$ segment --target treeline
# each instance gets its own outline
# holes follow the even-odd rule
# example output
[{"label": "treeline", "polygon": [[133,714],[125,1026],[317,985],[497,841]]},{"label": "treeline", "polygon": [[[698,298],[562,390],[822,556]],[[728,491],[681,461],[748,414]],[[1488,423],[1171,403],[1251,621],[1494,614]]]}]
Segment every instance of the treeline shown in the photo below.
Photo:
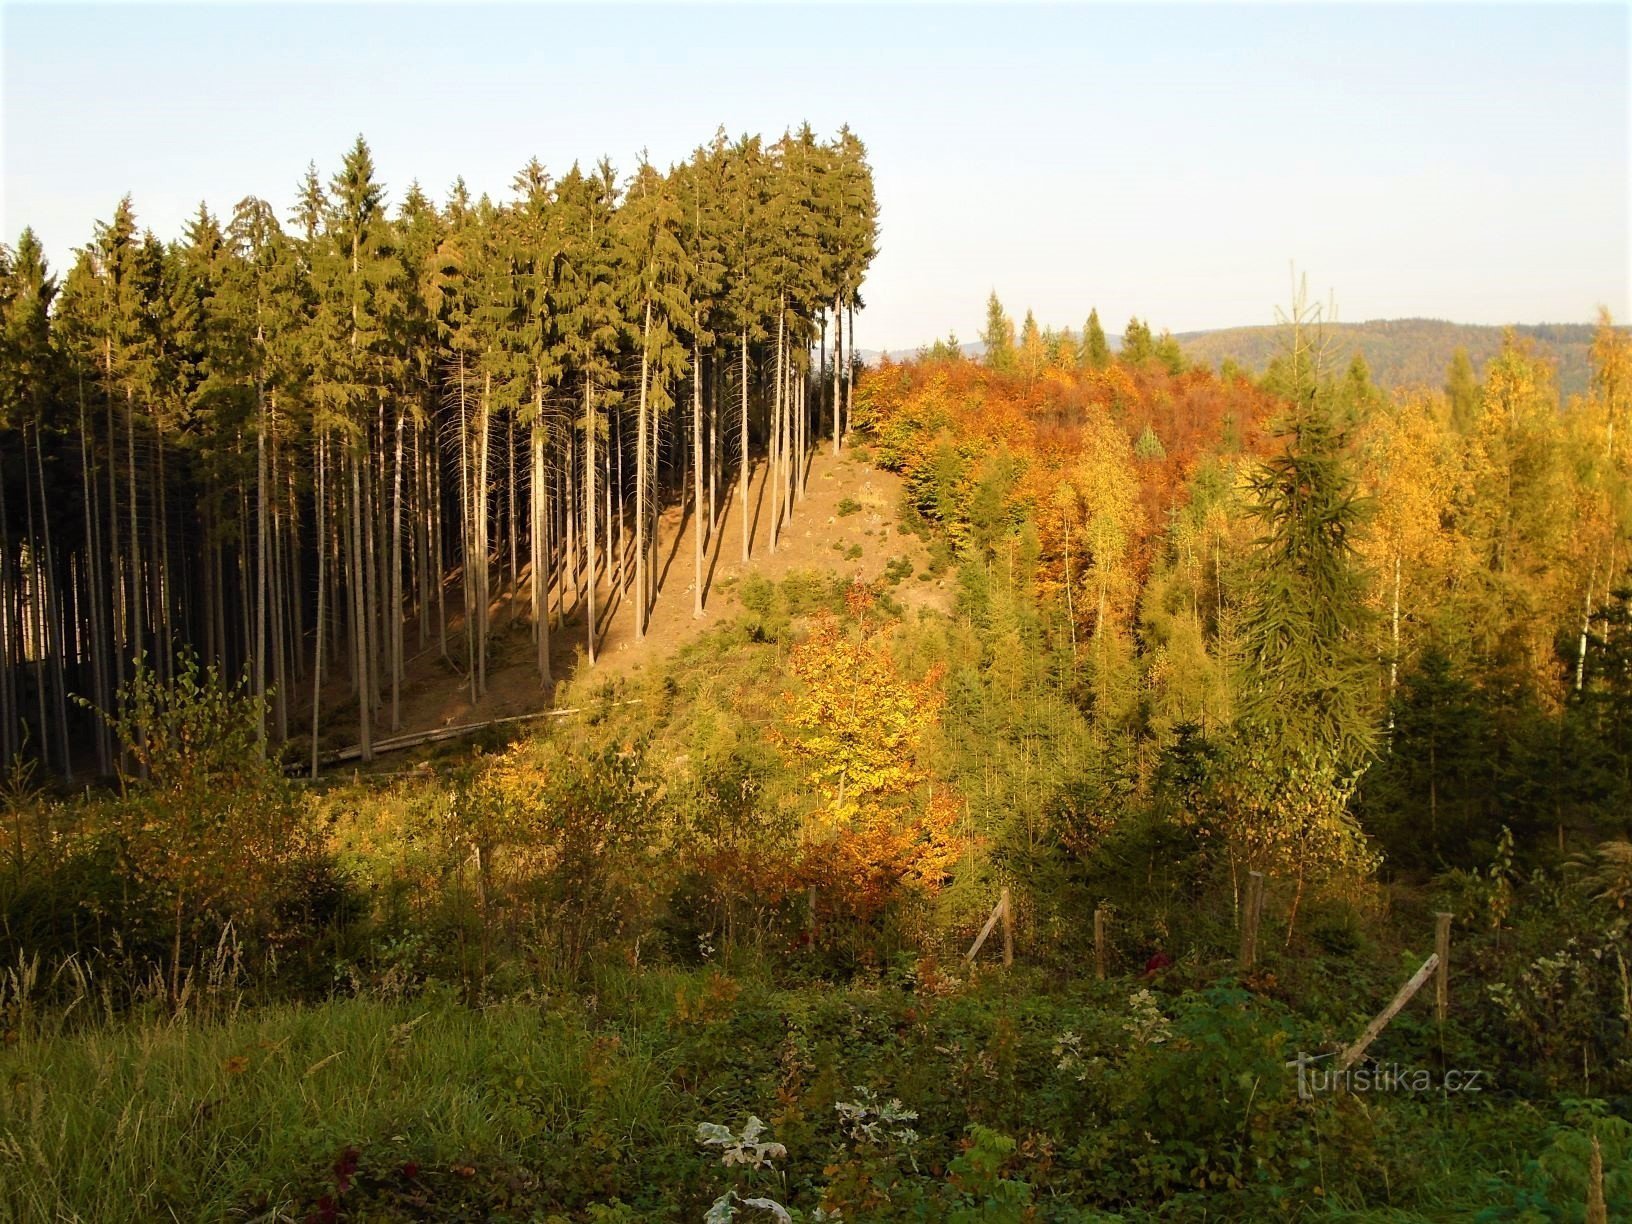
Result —
[{"label": "treeline", "polygon": [[[1568,836],[1621,829],[1632,794],[1632,637],[1632,445],[1632,338],[1604,317],[1594,336],[1590,392],[1561,401],[1551,364],[1514,335],[1477,379],[1465,359],[1453,362],[1442,390],[1390,396],[1374,385],[1362,360],[1332,362],[1338,343],[1306,314],[1282,332],[1282,352],[1261,378],[1189,367],[1136,319],[1115,358],[1096,345],[1097,316],[1078,337],[1012,325],[994,300],[984,360],[970,362],[943,343],[908,365],[886,365],[861,382],[856,421],[876,436],[880,461],[906,476],[914,509],[965,559],[968,606],[987,607],[986,586],[1021,587],[1034,613],[1013,614],[1016,648],[1064,661],[1057,680],[1088,713],[1105,762],[1105,808],[1120,790],[1148,793],[1161,769],[1191,778],[1182,820],[1255,821],[1262,838],[1285,837],[1288,862],[1269,867],[1300,873],[1319,856],[1311,796],[1319,796],[1332,828],[1354,821],[1395,866],[1488,861],[1502,827],[1562,847]],[[1270,796],[1241,795],[1242,780],[1283,774],[1286,785]],[[1291,784],[1323,759],[1319,786]],[[1288,753],[1285,770],[1263,757],[1275,746]]]},{"label": "treeline", "polygon": [[[1587,394],[1591,385],[1594,326],[1589,323],[1521,325],[1505,328],[1417,318],[1332,323],[1327,326],[1334,346],[1344,360],[1361,353],[1377,384],[1385,389],[1434,387],[1442,383],[1445,367],[1460,348],[1477,370],[1500,353],[1508,332],[1534,344],[1536,353],[1554,363],[1556,382],[1562,395]],[[1177,336],[1186,360],[1218,368],[1227,360],[1260,374],[1279,353],[1280,336],[1274,326],[1228,328]]]},{"label": "treeline", "polygon": [[310,167],[285,224],[270,202],[245,198],[224,221],[203,207],[174,242],[140,231],[128,197],[96,231],[59,284],[30,230],[0,260],[0,764],[28,754],[61,772],[114,770],[118,748],[105,720],[141,668],[169,678],[185,649],[265,698],[262,747],[309,730],[314,771],[334,682],[348,686],[364,760],[379,727],[399,728],[409,654],[433,649],[467,677],[472,700],[485,692],[494,607],[526,611],[541,686],[551,685],[551,632],[579,632],[590,664],[609,608],[628,600],[641,634],[656,590],[655,523],[661,501],[680,501],[692,517],[696,611],[704,600],[703,556],[732,496],[746,502],[753,456],[764,456],[769,548],[801,499],[810,455],[823,437],[837,449],[849,418],[855,310],[875,246],[877,207],[864,145],[848,128],[824,143],[806,126],[775,141],[717,136],[665,173],[645,160],[622,182],[606,159],[553,180],[535,158],[516,175],[510,200],[472,199],[461,179],[440,207],[415,182],[393,210],[361,137],[327,184]]}]

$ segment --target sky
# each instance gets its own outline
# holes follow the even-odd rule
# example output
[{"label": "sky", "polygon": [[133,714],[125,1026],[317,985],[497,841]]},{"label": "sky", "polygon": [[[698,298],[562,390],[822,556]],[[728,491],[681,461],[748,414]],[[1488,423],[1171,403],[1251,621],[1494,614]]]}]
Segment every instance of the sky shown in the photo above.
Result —
[{"label": "sky", "polygon": [[1030,308],[1045,325],[1079,327],[1092,306],[1114,333],[1130,315],[1175,332],[1270,322],[1289,297],[1293,264],[1345,320],[1425,315],[1473,323],[1591,321],[1599,304],[1632,317],[1629,121],[1632,5],[1144,5],[1056,4],[620,5],[369,3],[95,5],[6,3],[0,10],[0,232],[8,242],[30,224],[60,267],[128,191],[142,224],[171,239],[203,200],[219,213],[251,194],[287,212],[309,161],[327,178],[358,132],[367,137],[392,201],[416,178],[439,200],[461,174],[473,192],[507,196],[513,172],[535,154],[554,172],[607,155],[628,171],[643,149],[660,165],[683,158],[717,129],[775,135],[806,120],[825,136],[846,122],[867,142],[881,206],[880,252],[863,290],[859,345],[901,351],[949,334],[975,339],[993,289],[1017,318]]}]

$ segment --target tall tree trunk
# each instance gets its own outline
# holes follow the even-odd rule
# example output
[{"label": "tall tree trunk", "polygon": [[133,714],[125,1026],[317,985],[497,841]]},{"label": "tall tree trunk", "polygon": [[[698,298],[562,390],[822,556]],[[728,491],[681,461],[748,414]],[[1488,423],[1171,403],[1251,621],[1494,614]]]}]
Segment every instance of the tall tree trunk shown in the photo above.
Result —
[{"label": "tall tree trunk", "polygon": [[430,579],[434,585],[437,613],[438,645],[441,658],[451,664],[447,643],[446,592],[446,554],[445,495],[443,489],[443,470],[440,437],[433,431],[428,440],[430,452],[426,476],[430,492],[429,513]]},{"label": "tall tree trunk", "polygon": [[152,513],[155,569],[150,581],[150,590],[155,591],[156,607],[155,628],[158,638],[158,654],[162,662],[162,675],[167,680],[174,676],[174,652],[176,639],[173,624],[168,538],[168,500],[164,437],[156,416],[154,431],[154,446],[157,477],[155,484],[157,504]]},{"label": "tall tree trunk", "polygon": [[[628,584],[626,579],[625,486],[623,467],[624,442],[622,413],[614,413],[608,419],[610,436],[607,459],[608,469],[605,489],[609,551],[609,588],[607,605],[609,617],[619,604]],[[614,520],[614,498],[617,506]]]},{"label": "tall tree trunk", "polygon": [[651,324],[652,304],[649,298],[646,303],[641,346],[641,360],[636,447],[636,586],[637,592],[636,619],[636,640],[644,641],[648,609],[647,491],[648,420],[647,415],[649,363],[649,340]]},{"label": "tall tree trunk", "polygon": [[403,625],[402,502],[402,478],[404,451],[404,412],[398,407],[395,426],[395,459],[393,475],[392,518],[388,551],[390,556],[390,612],[389,616],[392,684],[391,707],[391,725],[393,732],[401,729],[401,693],[404,665]]},{"label": "tall tree trunk", "polygon": [[719,491],[721,471],[720,430],[719,424],[721,376],[720,365],[718,358],[719,350],[717,346],[712,349],[709,363],[710,377],[710,393],[708,399],[707,414],[708,418],[709,490],[708,542],[714,544],[719,525]]},{"label": "tall tree trunk", "polygon": [[[364,451],[357,456],[356,468],[360,470],[362,497],[359,526],[363,544],[360,575],[367,631],[363,638],[364,647],[367,709],[370,720],[379,716],[383,688],[380,674],[383,620],[379,536],[376,506],[376,477],[373,442],[377,442],[365,420],[363,429]],[[383,489],[378,500],[383,503]]]},{"label": "tall tree trunk", "polygon": [[[99,713],[113,713],[107,668],[111,648],[105,620],[105,585],[97,500],[97,484],[90,459],[89,438],[82,381],[79,387],[79,432],[82,484],[82,502],[88,570],[87,601],[90,619],[90,653],[92,666],[94,699]],[[93,720],[99,774],[106,776],[112,772],[112,758],[108,727],[99,716]],[[8,543],[3,517],[0,513],[0,605],[5,600],[4,568],[6,564]],[[4,625],[0,623],[0,665],[9,673],[9,658],[6,654]],[[0,691],[0,718],[4,718],[4,693]],[[0,750],[0,764],[8,755]],[[0,621],[6,615],[0,606]],[[0,504],[5,499],[0,489]]]},{"label": "tall tree trunk", "polygon": [[312,777],[317,777],[317,743],[323,727],[323,613],[328,584],[324,580],[329,567],[323,564],[323,553],[328,545],[324,519],[328,501],[328,483],[326,469],[328,454],[328,436],[318,436],[317,449],[317,495],[313,500],[317,514],[317,628],[312,653]]},{"label": "tall tree trunk", "polygon": [[423,652],[429,641],[429,557],[428,524],[431,512],[429,486],[425,465],[423,425],[417,417],[412,428],[415,511],[412,516],[413,538],[412,560],[413,564],[412,578],[418,647]]},{"label": "tall tree trunk", "polygon": [[[107,467],[107,542],[112,555],[109,559],[111,628],[116,638],[116,648],[113,654],[115,690],[122,690],[125,685],[125,666],[129,640],[128,606],[121,595],[126,585],[120,562],[120,540],[117,492],[117,436],[115,422],[114,397],[110,388],[105,400],[105,410],[108,460]],[[105,360],[111,363],[111,355],[107,356],[105,343]],[[108,375],[111,381],[111,364]]]},{"label": "tall tree trunk", "polygon": [[833,454],[836,459],[840,455],[841,433],[843,352],[845,331],[842,297],[836,294],[834,304],[834,344],[832,429]]},{"label": "tall tree trunk", "polygon": [[549,619],[549,594],[550,552],[548,534],[549,509],[546,496],[545,459],[546,433],[543,420],[542,383],[540,379],[535,384],[535,409],[532,427],[532,474],[529,487],[531,508],[532,604],[537,664],[541,685],[546,688],[552,683],[550,658]]},{"label": "tall tree trunk", "polygon": [[[1578,646],[1574,680],[1574,688],[1577,693],[1582,691],[1584,684],[1584,668],[1589,634],[1597,567],[1595,558],[1594,567],[1586,588]],[[1396,636],[1397,630],[1398,577],[1396,573]]]},{"label": "tall tree trunk", "polygon": [[[129,482],[128,492],[130,553],[129,558],[131,625],[131,647],[133,654],[133,671],[139,668],[144,651],[143,594],[137,501],[138,484],[136,478],[133,397],[127,387],[126,404],[126,453]],[[145,749],[145,709],[138,709],[136,718],[140,775],[146,778]]]},{"label": "tall tree trunk", "polygon": [[741,330],[741,365],[739,494],[742,531],[742,560],[745,565],[750,559],[750,517],[749,494],[750,467],[749,460],[749,363],[748,330],[745,324]]},{"label": "tall tree trunk", "polygon": [[585,582],[587,605],[586,637],[588,662],[592,667],[596,661],[597,629],[595,606],[595,590],[597,578],[595,480],[595,425],[592,380],[586,376],[584,387],[585,426],[584,507],[587,576]]},{"label": "tall tree trunk", "polygon": [[274,436],[271,447],[269,496],[272,500],[271,521],[270,593],[272,659],[272,709],[274,733],[279,744],[286,740],[288,723],[286,694],[288,682],[286,656],[285,590],[289,586],[285,569],[284,531],[276,491],[278,484],[278,453]]},{"label": "tall tree trunk", "polygon": [[506,456],[508,475],[506,490],[507,520],[507,537],[509,556],[509,572],[507,614],[506,623],[513,625],[516,617],[516,604],[519,594],[519,535],[517,515],[517,471],[515,459],[515,414],[513,410],[506,413]]},{"label": "tall tree trunk", "polygon": [[266,445],[266,416],[264,387],[257,381],[256,390],[256,478],[257,483],[256,538],[256,586],[254,620],[254,641],[252,653],[257,726],[257,741],[264,756],[266,744],[266,700],[269,531],[268,518],[268,479]]},{"label": "tall tree trunk", "polygon": [[701,354],[694,327],[693,356],[693,505],[694,567],[694,617],[702,617],[704,610],[704,554],[705,512],[703,494],[703,411]]},{"label": "tall tree trunk", "polygon": [[477,670],[476,689],[478,696],[485,696],[491,590],[489,577],[490,539],[490,518],[489,485],[491,434],[491,372],[484,374],[483,392],[479,406],[476,481],[473,496],[476,513],[477,611],[479,642],[475,664]]},{"label": "tall tree trunk", "polygon": [[767,490],[770,502],[771,519],[769,524],[768,551],[773,555],[777,552],[782,516],[782,501],[781,492],[783,459],[781,450],[785,384],[784,349],[785,300],[779,300],[775,352],[775,379],[769,435],[767,442],[768,454]]},{"label": "tall tree trunk", "polygon": [[357,453],[356,445],[352,447],[350,514],[352,589],[352,652],[357,691],[361,758],[365,763],[372,761],[372,718],[373,712],[369,677],[370,659],[370,618],[364,591],[367,584],[368,564],[364,549],[365,520],[363,504],[363,493],[365,456]]},{"label": "tall tree trunk", "polygon": [[477,698],[476,639],[474,535],[468,409],[463,354],[459,356],[458,391],[460,453],[459,458],[462,579],[466,649],[467,680],[472,704]]},{"label": "tall tree trunk", "polygon": [[22,715],[18,705],[15,678],[15,669],[20,653],[20,632],[14,620],[11,577],[12,557],[11,540],[5,506],[4,464],[0,464],[0,767],[8,766],[18,751],[18,732]]},{"label": "tall tree trunk", "polygon": [[[47,716],[47,667],[49,648],[46,638],[48,619],[44,590],[44,576],[39,529],[36,518],[29,459],[34,452],[27,442],[27,422],[23,426],[24,485],[29,563],[27,585],[28,603],[23,616],[31,635],[35,678],[34,689],[36,712],[34,731],[38,739],[39,761],[49,769],[52,761],[50,725]],[[43,496],[40,509],[45,512]]]},{"label": "tall tree trunk", "polygon": [[854,357],[854,296],[852,293],[847,308],[848,316],[846,333],[848,344],[844,372],[844,393],[845,399],[843,417],[843,429],[847,436],[851,426],[853,409]]}]

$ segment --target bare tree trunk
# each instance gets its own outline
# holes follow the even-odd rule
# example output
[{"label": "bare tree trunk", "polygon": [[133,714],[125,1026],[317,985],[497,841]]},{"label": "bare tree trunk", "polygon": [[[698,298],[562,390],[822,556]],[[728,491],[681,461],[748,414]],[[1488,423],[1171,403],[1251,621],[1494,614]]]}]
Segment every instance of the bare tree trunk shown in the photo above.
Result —
[{"label": "bare tree trunk", "polygon": [[775,383],[768,441],[768,456],[767,491],[769,495],[771,516],[768,539],[768,550],[773,556],[777,549],[782,520],[782,431],[785,381],[784,354],[785,300],[779,300],[775,352]]},{"label": "bare tree trunk", "polygon": [[46,692],[48,687],[46,674],[48,647],[46,640],[46,613],[40,539],[28,461],[32,451],[27,442],[27,423],[23,424],[24,485],[29,563],[27,582],[28,605],[22,614],[31,636],[35,678],[36,730],[39,741],[39,760],[49,769],[51,761],[50,725],[47,718]]},{"label": "bare tree trunk", "polygon": [[311,748],[311,777],[317,777],[321,718],[321,700],[324,662],[325,604],[327,567],[321,554],[325,549],[327,539],[325,517],[327,501],[326,478],[327,436],[320,436],[318,444],[315,505],[318,547],[317,582],[314,658],[312,693]]},{"label": "bare tree trunk", "polygon": [[[116,692],[125,686],[125,665],[129,639],[128,607],[121,596],[126,586],[120,563],[120,537],[117,513],[117,439],[113,398],[111,391],[106,397],[105,410],[108,445],[108,466],[107,541],[112,553],[110,560],[110,597],[111,627],[117,639],[113,659]],[[104,359],[111,362],[111,356]]]},{"label": "bare tree trunk", "polygon": [[11,541],[5,508],[4,465],[0,463],[0,766],[8,766],[19,749],[17,734],[21,718],[16,692],[14,664],[21,651],[13,645],[21,633],[14,623],[11,584]]},{"label": "bare tree trunk", "polygon": [[703,494],[703,409],[700,347],[694,337],[693,350],[693,494],[694,578],[694,617],[702,617],[704,610],[704,543],[705,521]]},{"label": "bare tree trunk", "polygon": [[742,560],[745,565],[750,560],[749,449],[749,363],[748,330],[745,325],[741,331],[741,382],[740,415],[739,495],[742,530]]},{"label": "bare tree trunk", "polygon": [[256,707],[257,741],[264,757],[266,746],[266,668],[269,534],[267,496],[268,482],[266,443],[266,414],[264,388],[258,380],[256,386],[256,585],[252,658]]},{"label": "bare tree trunk", "polygon": [[367,560],[364,552],[363,469],[365,458],[357,453],[354,445],[351,466],[350,524],[352,577],[352,651],[357,694],[361,759],[366,763],[372,761],[372,719],[373,711],[369,679],[370,621],[364,590],[367,580]]},{"label": "bare tree trunk", "polygon": [[[376,511],[375,466],[371,461],[372,449],[369,425],[364,424],[365,453],[358,456],[356,465],[361,473],[362,500],[359,527],[363,545],[360,574],[366,621],[365,649],[367,706],[370,720],[380,714],[382,688],[380,670],[382,652],[383,596],[381,589],[380,549],[377,544],[380,533]],[[378,499],[383,504],[383,488]]]},{"label": "bare tree trunk", "polygon": [[[1584,668],[1592,610],[1592,605],[1597,569],[1595,560],[1594,567],[1586,588],[1582,621],[1579,636],[1574,682],[1575,689],[1578,693],[1582,691],[1584,683]],[[1395,620],[1397,640],[1398,611],[1398,571],[1396,571],[1396,605]]]},{"label": "bare tree trunk", "polygon": [[284,593],[288,585],[284,559],[284,535],[275,492],[278,482],[278,454],[274,435],[270,458],[269,498],[272,502],[270,532],[271,541],[269,602],[271,618],[271,695],[274,734],[281,744],[287,736],[285,605]]},{"label": "bare tree trunk", "polygon": [[719,384],[718,349],[714,347],[711,351],[708,366],[708,393],[705,406],[707,429],[708,495],[707,540],[710,545],[714,544],[718,526],[719,444],[718,414],[719,410]]},{"label": "bare tree trunk", "polygon": [[584,392],[585,422],[585,450],[584,473],[585,483],[584,506],[587,575],[585,582],[587,605],[586,638],[588,662],[592,666],[596,663],[597,626],[595,608],[595,590],[597,578],[595,480],[595,425],[592,381],[586,377]]},{"label": "bare tree trunk", "polygon": [[479,696],[485,696],[489,629],[491,589],[489,568],[490,552],[490,509],[489,486],[491,436],[491,372],[484,375],[483,392],[479,407],[477,449],[477,472],[473,495],[476,515],[477,611],[479,642],[475,665],[477,670],[476,691]]},{"label": "bare tree trunk", "polygon": [[[112,702],[108,683],[107,664],[111,647],[105,622],[103,563],[97,507],[97,485],[90,461],[89,438],[82,383],[79,389],[79,427],[85,543],[89,563],[87,599],[90,614],[91,654],[95,703],[100,712],[112,713]],[[9,541],[0,512],[0,664],[9,680],[10,667],[4,624],[5,576]],[[98,717],[94,722],[98,770],[103,776],[112,772],[112,757],[108,728]],[[4,719],[7,706],[4,692],[0,689],[0,719]],[[10,754],[0,751],[0,764]],[[5,499],[0,489],[0,504]]]},{"label": "bare tree trunk", "polygon": [[427,440],[431,452],[426,475],[430,496],[429,546],[430,550],[430,580],[434,585],[437,612],[438,644],[441,658],[451,664],[447,643],[446,594],[445,516],[441,446],[441,439],[433,430]]},{"label": "bare tree trunk", "polygon": [[844,317],[842,297],[836,294],[834,302],[834,349],[832,428],[833,454],[836,459],[840,454],[842,401],[842,383],[844,327]]},{"label": "bare tree trunk", "polygon": [[66,713],[66,681],[64,673],[64,658],[67,650],[61,614],[61,600],[43,471],[43,460],[39,423],[35,425],[35,468],[41,503],[43,541],[44,603],[47,620],[47,648],[51,657],[55,695],[55,717],[64,775],[69,781],[73,779],[72,746],[68,735]]},{"label": "bare tree trunk", "polygon": [[391,725],[394,732],[401,729],[401,690],[404,666],[403,625],[402,502],[402,474],[404,451],[404,412],[398,409],[395,426],[395,460],[393,473],[392,520],[387,551],[390,558],[389,573],[390,611],[388,621],[390,641],[392,688],[391,707]]},{"label": "bare tree trunk", "polygon": [[472,481],[469,454],[469,426],[465,385],[464,357],[459,357],[458,389],[460,456],[460,498],[462,581],[465,622],[467,676],[471,702],[478,698],[477,686],[476,651],[475,572]]},{"label": "bare tree trunk", "polygon": [[513,410],[506,413],[506,459],[508,470],[508,478],[506,492],[509,569],[507,624],[514,625],[516,613],[516,604],[519,594],[519,534],[516,507],[517,473],[515,458],[515,415]]},{"label": "bare tree trunk", "polygon": [[578,484],[578,451],[575,430],[569,427],[565,441],[564,458],[564,498],[562,510],[565,544],[563,581],[559,600],[561,620],[565,623],[567,590],[570,585],[574,609],[581,605],[579,515],[581,511]]},{"label": "bare tree trunk", "polygon": [[[129,528],[130,544],[129,567],[130,571],[131,647],[133,654],[133,672],[139,665],[144,652],[143,593],[137,500],[137,485],[135,467],[134,416],[133,398],[127,387],[126,404],[126,443],[129,484]],[[142,776],[146,777],[144,712],[138,712],[137,722],[138,756]]]},{"label": "bare tree trunk", "polygon": [[[626,575],[625,498],[624,494],[623,459],[624,441],[622,432],[623,416],[620,412],[608,416],[609,431],[605,496],[608,545],[608,577],[609,587],[607,605],[610,614],[627,588]],[[614,516],[614,498],[617,510]]]},{"label": "bare tree trunk", "polygon": [[552,682],[550,655],[549,596],[550,554],[548,531],[549,510],[545,472],[545,455],[546,433],[542,417],[542,383],[538,382],[535,391],[535,415],[532,427],[532,476],[529,490],[532,509],[530,540],[532,556],[532,609],[540,684],[547,688]]},{"label": "bare tree trunk", "polygon": [[416,507],[412,517],[413,532],[412,577],[418,646],[422,652],[429,641],[430,588],[428,524],[431,512],[429,486],[425,464],[423,425],[416,417],[412,430],[414,483]]},{"label": "bare tree trunk", "polygon": [[854,295],[852,294],[848,304],[848,322],[846,334],[849,342],[844,371],[844,380],[845,400],[843,418],[844,431],[847,436],[851,426],[853,407],[854,359]]},{"label": "bare tree trunk", "polygon": [[149,587],[156,592],[157,610],[155,629],[158,635],[158,653],[163,665],[163,675],[167,680],[174,675],[174,650],[176,639],[172,617],[173,604],[169,569],[167,487],[164,439],[156,417],[154,437],[157,477],[155,486],[157,503],[153,516],[153,534],[155,557],[155,571]]},{"label": "bare tree trunk", "polygon": [[[647,413],[649,366],[649,340],[652,310],[650,298],[646,302],[641,347],[641,361],[636,446],[636,578],[637,600],[635,622],[637,641],[644,641],[649,605],[647,530],[647,472],[648,428]],[[655,473],[655,459],[652,465]]]}]

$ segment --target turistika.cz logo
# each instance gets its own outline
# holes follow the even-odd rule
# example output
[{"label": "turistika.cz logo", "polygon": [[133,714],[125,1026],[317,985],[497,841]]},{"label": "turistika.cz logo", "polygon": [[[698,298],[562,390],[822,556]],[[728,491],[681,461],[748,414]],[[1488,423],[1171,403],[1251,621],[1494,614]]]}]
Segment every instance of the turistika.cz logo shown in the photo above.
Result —
[{"label": "turistika.cz logo", "polygon": [[1483,1070],[1452,1068],[1437,1071],[1431,1068],[1370,1062],[1344,1067],[1324,1061],[1336,1057],[1336,1053],[1312,1054],[1301,1052],[1285,1066],[1296,1069],[1298,1096],[1306,1100],[1320,1094],[1342,1092],[1395,1092],[1418,1093],[1439,1091],[1450,1095],[1483,1091],[1489,1075]]}]

